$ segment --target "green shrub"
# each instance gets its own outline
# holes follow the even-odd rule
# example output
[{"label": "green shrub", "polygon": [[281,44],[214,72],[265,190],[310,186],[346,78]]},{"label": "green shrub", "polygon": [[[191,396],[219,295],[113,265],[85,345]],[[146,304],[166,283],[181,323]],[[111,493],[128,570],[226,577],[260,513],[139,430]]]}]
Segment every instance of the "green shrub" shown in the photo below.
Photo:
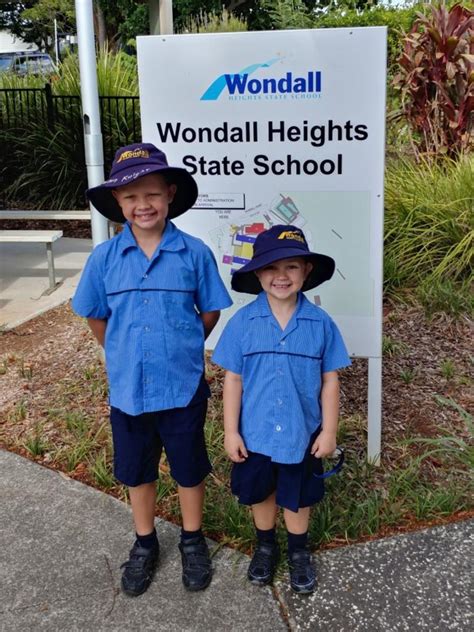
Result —
[{"label": "green shrub", "polygon": [[[99,96],[138,96],[138,79],[136,58],[123,52],[113,52],[104,47],[97,55],[97,77]],[[69,54],[60,65],[59,76],[52,84],[54,94],[63,95],[80,95],[80,82],[78,56],[74,54]]]},{"label": "green shrub", "polygon": [[37,208],[52,208],[65,209],[85,206],[84,192],[86,184],[82,122],[78,111],[76,126],[64,121],[58,121],[52,129],[43,121],[31,123],[27,129],[13,128],[3,132],[7,144],[12,148],[3,175],[6,183],[5,194],[7,199],[20,200]]},{"label": "green shrub", "polygon": [[[1,145],[9,148],[8,156],[2,155],[0,168],[5,200],[38,208],[82,208],[85,204],[84,192],[87,186],[86,170],[84,163],[84,144],[81,112],[79,67],[77,55],[68,55],[60,66],[59,75],[51,81],[53,120],[49,120],[47,101],[44,93],[36,93],[34,100],[31,93],[0,94]],[[108,99],[103,109],[101,120],[104,139],[106,170],[117,147],[139,140],[140,135],[139,106],[137,101],[134,108],[122,99]],[[136,59],[124,53],[113,53],[105,49],[98,54],[97,74],[100,95],[112,97],[138,96],[138,81],[136,67]],[[10,74],[0,76],[0,88],[44,88],[44,79],[33,77],[25,78]]]},{"label": "green shrub", "polygon": [[434,314],[441,313],[449,314],[456,317],[465,314],[474,314],[474,299],[472,289],[472,283],[468,281],[460,284],[456,284],[450,281],[440,281],[434,282],[428,279],[417,288],[416,295],[428,316],[433,316]]},{"label": "green shrub", "polygon": [[240,32],[248,30],[247,24],[244,18],[235,15],[230,12],[223,6],[220,13],[212,12],[207,13],[201,9],[198,15],[190,17],[181,33],[211,33],[234,32]]},{"label": "green shrub", "polygon": [[389,293],[400,287],[426,287],[449,283],[468,284],[472,282],[472,260],[474,248],[473,212],[474,208],[474,157],[467,156],[456,162],[447,158],[437,164],[424,160],[418,163],[407,160],[392,161],[387,165],[385,192],[385,288]]},{"label": "green shrub", "polygon": [[432,6],[427,16],[419,15],[409,32],[403,37],[403,50],[398,60],[398,72],[393,81],[394,87],[400,91],[401,105],[400,114],[409,122],[412,132],[412,144],[415,151],[436,156],[445,154],[454,157],[474,146],[472,110],[474,97],[473,71],[472,40],[474,29],[474,12],[456,3],[450,10],[441,3],[438,7]]},{"label": "green shrub", "polygon": [[423,3],[417,3],[412,6],[401,8],[374,5],[362,11],[355,9],[348,9],[344,7],[318,15],[314,20],[313,27],[318,28],[325,28],[379,26],[387,26],[388,30],[387,38],[388,42],[388,68],[392,68],[402,51],[402,31],[409,31],[416,18],[416,12],[423,8]]}]

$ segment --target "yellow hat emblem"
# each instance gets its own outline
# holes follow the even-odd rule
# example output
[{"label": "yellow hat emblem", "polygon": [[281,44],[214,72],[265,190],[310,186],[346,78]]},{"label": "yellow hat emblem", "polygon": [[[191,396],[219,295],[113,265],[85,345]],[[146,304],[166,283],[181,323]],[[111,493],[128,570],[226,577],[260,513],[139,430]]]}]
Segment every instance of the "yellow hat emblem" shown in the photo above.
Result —
[{"label": "yellow hat emblem", "polygon": [[290,239],[298,241],[302,243],[306,243],[304,238],[301,233],[294,231],[283,231],[278,237],[278,239]]},{"label": "yellow hat emblem", "polygon": [[120,156],[117,161],[117,163],[133,158],[149,158],[150,154],[148,150],[141,149],[137,149],[132,151],[131,150],[123,152]]}]

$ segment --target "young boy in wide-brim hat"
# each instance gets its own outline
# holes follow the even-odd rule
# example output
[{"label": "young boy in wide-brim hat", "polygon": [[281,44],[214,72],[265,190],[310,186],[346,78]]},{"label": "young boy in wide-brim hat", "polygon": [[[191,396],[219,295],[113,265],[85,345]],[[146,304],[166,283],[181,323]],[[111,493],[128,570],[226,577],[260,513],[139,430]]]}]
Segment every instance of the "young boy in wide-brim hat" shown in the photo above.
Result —
[{"label": "young boy in wide-brim hat", "polygon": [[262,585],[271,583],[278,558],[275,530],[278,508],[282,507],[288,535],[288,554],[291,587],[298,593],[311,593],[316,585],[315,569],[308,547],[308,527],[311,506],[322,499],[324,492],[321,458],[331,455],[335,451],[339,404],[339,388],[337,370],[351,363],[338,329],[326,312],[310,302],[302,293],[330,279],[335,269],[334,259],[310,251],[303,233],[298,227],[277,225],[259,234],[255,242],[252,261],[232,274],[232,289],[258,295],[255,301],[240,309],[228,322],[213,354],[213,361],[225,368],[224,398],[225,449],[233,464],[231,482],[232,490],[242,504],[251,505],[258,542],[248,570],[248,578],[253,584]]},{"label": "young boy in wide-brim hat", "polygon": [[210,583],[212,572],[208,549],[201,531],[205,478],[212,469],[206,451],[203,429],[210,392],[204,377],[204,341],[217,322],[221,310],[232,303],[220,277],[211,251],[202,241],[179,230],[170,220],[186,212],[196,201],[198,190],[193,177],[184,169],[168,165],[165,154],[148,142],[120,148],[116,153],[109,179],[88,191],[88,197],[99,212],[110,220],[125,224],[123,230],[114,238],[97,246],[89,257],[73,300],[73,310],[87,319],[92,332],[104,348],[109,385],[114,455],[114,472],[117,479],[128,486],[136,533],[136,539],[122,575],[122,590],[131,597],[143,593],[150,584],[158,561],[159,547],[154,523],[158,466],[162,450],[166,452],[172,477],[177,481],[182,517],[181,551],[183,566],[183,583],[188,590],[201,590]]}]

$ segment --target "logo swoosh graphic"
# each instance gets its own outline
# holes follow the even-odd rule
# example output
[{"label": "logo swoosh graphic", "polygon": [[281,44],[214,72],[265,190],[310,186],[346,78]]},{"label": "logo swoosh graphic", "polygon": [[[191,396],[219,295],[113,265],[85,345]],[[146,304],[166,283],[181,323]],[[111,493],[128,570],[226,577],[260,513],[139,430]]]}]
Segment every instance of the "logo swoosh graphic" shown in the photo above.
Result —
[{"label": "logo swoosh graphic", "polygon": [[[226,83],[226,73],[220,76],[212,83],[201,97],[200,100],[216,100],[220,95],[227,84]],[[281,59],[279,58],[274,58],[263,63],[251,65],[234,74],[241,76],[246,75],[250,75],[260,68],[269,67]]]}]

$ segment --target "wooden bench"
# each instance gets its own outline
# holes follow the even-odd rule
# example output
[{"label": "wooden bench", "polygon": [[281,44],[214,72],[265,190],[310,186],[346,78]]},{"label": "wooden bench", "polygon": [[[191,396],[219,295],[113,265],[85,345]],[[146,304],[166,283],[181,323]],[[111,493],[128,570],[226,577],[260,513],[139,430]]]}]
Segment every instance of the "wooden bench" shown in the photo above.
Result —
[{"label": "wooden bench", "polygon": [[91,220],[91,214],[90,210],[56,211],[48,210],[44,211],[8,210],[0,210],[0,220],[69,220]]},{"label": "wooden bench", "polygon": [[[46,210],[31,211],[23,210],[0,210],[0,220],[83,220],[91,221],[91,210],[76,210],[68,211]],[[114,223],[108,221],[108,232],[109,238],[113,237],[115,233]]]},{"label": "wooden bench", "polygon": [[52,246],[53,243],[62,237],[63,233],[62,231],[9,230],[0,230],[0,243],[46,243],[49,280],[49,287],[51,291],[56,287],[55,274]]}]

